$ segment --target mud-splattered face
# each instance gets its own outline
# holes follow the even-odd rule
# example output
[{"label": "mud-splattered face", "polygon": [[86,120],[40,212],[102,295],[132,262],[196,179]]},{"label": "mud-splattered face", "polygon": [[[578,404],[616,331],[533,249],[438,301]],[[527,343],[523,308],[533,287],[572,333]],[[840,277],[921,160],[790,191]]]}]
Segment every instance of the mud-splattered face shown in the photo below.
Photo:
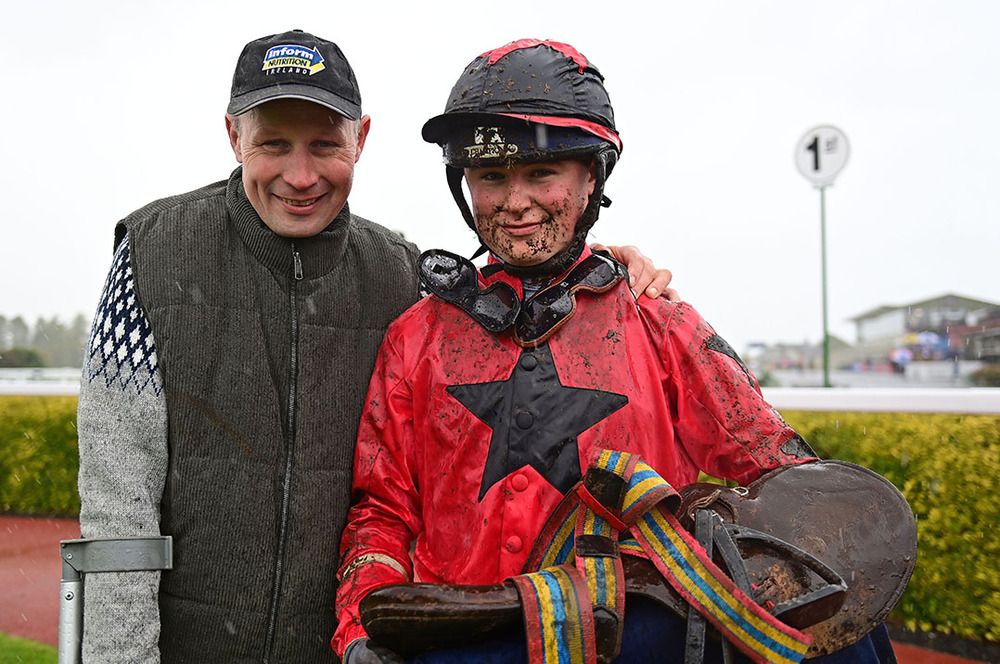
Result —
[{"label": "mud-splattered face", "polygon": [[568,247],[572,240],[577,223],[585,209],[596,182],[589,166],[577,159],[519,164],[508,167],[483,167],[466,169],[465,174],[471,193],[477,230],[484,243],[500,258],[512,265],[529,266],[541,263]]}]

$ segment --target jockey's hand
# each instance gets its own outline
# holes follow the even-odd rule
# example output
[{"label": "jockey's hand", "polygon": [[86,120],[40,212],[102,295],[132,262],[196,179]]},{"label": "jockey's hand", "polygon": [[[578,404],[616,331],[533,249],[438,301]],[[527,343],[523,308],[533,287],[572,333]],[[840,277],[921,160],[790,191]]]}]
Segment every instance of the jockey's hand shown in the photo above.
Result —
[{"label": "jockey's hand", "polygon": [[371,644],[369,638],[359,638],[350,643],[344,655],[344,664],[404,664],[404,659],[394,652],[381,646]]},{"label": "jockey's hand", "polygon": [[663,296],[672,301],[680,301],[680,296],[676,290],[667,287],[673,278],[670,269],[657,269],[650,258],[644,255],[637,247],[629,245],[623,246],[606,246],[594,243],[593,249],[607,251],[616,260],[623,264],[629,272],[629,285],[636,296],[644,295],[651,298]]}]

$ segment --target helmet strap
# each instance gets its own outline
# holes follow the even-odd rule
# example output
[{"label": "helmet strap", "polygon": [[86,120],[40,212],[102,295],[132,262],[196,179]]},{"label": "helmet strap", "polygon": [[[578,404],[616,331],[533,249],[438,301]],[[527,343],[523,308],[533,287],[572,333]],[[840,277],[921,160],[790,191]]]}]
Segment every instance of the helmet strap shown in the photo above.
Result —
[{"label": "helmet strap", "polygon": [[475,224],[474,218],[462,188],[462,181],[464,177],[464,169],[446,165],[446,178],[453,197],[463,216],[468,226],[478,235]]},{"label": "helmet strap", "polygon": [[611,201],[604,193],[604,189],[607,179],[617,160],[617,152],[609,146],[594,153],[592,162],[594,170],[595,182],[595,187],[576,229],[576,234],[585,238],[597,220],[601,207],[607,207],[611,206]]}]

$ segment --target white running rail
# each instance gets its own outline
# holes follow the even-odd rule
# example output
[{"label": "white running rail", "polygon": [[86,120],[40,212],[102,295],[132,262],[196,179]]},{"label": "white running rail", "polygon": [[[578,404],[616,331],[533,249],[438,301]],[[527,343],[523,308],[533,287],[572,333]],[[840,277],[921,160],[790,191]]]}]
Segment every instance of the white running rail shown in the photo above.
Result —
[{"label": "white running rail", "polygon": [[[1000,388],[874,388],[862,387],[840,388],[794,387],[771,387],[763,389],[764,397],[779,410],[882,412],[964,413],[969,414],[1000,414]],[[57,380],[21,381],[13,382],[0,379],[0,394],[35,395],[39,396],[62,395],[76,395],[79,391],[79,378],[70,373]]]},{"label": "white running rail", "polygon": [[1000,388],[791,388],[773,387],[763,389],[764,397],[779,410],[832,411],[952,413],[973,414],[1000,414]]}]

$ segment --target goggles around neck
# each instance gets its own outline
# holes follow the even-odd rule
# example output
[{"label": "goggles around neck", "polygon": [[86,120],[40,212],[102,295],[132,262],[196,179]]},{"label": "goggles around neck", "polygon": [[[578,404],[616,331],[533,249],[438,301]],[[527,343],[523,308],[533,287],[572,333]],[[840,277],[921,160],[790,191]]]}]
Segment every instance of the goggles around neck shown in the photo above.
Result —
[{"label": "goggles around neck", "polygon": [[498,333],[511,328],[520,310],[520,304],[516,291],[507,283],[497,282],[484,289],[479,288],[476,268],[467,258],[443,250],[428,250],[419,257],[419,276],[424,289],[449,303],[459,307],[490,332]]},{"label": "goggles around neck", "polygon": [[523,347],[535,347],[542,344],[572,318],[576,310],[576,294],[581,291],[591,293],[605,293],[625,277],[625,268],[612,259],[595,253],[582,260],[560,279],[548,285],[523,302],[520,314],[516,319],[514,329],[515,341]]},{"label": "goggles around neck", "polygon": [[602,293],[610,290],[625,277],[625,267],[608,257],[595,253],[580,262],[558,280],[546,286],[522,303],[513,287],[503,282],[497,282],[484,289],[479,288],[476,268],[468,259],[442,250],[430,250],[422,254],[419,261],[420,278],[425,289],[449,303],[459,307],[490,332],[499,333],[513,327],[513,339],[520,347],[531,348],[542,345],[576,313],[576,296],[577,292]]}]

